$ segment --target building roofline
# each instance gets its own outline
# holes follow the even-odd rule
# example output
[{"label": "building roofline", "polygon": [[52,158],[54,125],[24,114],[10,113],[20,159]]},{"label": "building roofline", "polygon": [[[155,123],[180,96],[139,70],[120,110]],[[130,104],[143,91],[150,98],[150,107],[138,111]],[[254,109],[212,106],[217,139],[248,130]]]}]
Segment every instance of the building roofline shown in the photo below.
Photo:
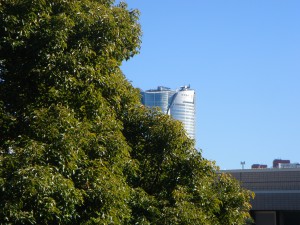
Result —
[{"label": "building roofline", "polygon": [[239,172],[248,173],[253,172],[257,173],[266,172],[282,172],[299,171],[300,173],[300,168],[266,168],[262,169],[239,169],[223,170],[218,171],[221,173],[241,173]]}]

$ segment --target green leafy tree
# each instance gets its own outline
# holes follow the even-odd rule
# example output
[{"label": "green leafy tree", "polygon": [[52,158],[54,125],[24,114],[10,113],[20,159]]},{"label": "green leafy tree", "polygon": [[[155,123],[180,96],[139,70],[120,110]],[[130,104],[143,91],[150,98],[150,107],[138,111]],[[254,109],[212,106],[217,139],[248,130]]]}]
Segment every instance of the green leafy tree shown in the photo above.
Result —
[{"label": "green leafy tree", "polygon": [[199,152],[195,150],[193,141],[187,138],[183,126],[177,121],[173,121],[170,117],[155,110],[145,110],[143,106],[132,110],[126,118],[124,124],[126,128],[124,133],[132,149],[131,156],[135,163],[135,170],[130,173],[128,180],[130,186],[136,190],[131,206],[134,213],[130,224],[212,224],[219,225],[228,224],[244,225],[245,219],[249,218],[249,211],[251,207],[249,203],[252,193],[241,188],[240,184],[229,175],[218,173],[218,168],[211,162],[204,159]]},{"label": "green leafy tree", "polygon": [[111,0],[51,0],[47,1],[35,0],[2,0],[0,4],[0,212],[0,224],[241,224],[248,216],[250,192],[242,189],[231,177],[216,174],[217,168],[210,162],[202,158],[201,154],[194,149],[194,143],[186,135],[182,125],[161,112],[141,107],[139,101],[139,91],[130,84],[120,70],[121,63],[138,53],[141,33],[137,10],[128,10],[125,3],[116,4]]}]

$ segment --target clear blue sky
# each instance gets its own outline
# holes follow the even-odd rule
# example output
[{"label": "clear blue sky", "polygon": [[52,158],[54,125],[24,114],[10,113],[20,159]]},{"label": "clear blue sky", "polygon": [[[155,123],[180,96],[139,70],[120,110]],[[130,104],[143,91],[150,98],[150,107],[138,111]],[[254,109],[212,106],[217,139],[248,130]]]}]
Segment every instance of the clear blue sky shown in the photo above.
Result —
[{"label": "clear blue sky", "polygon": [[300,162],[300,0],[190,0],[186,1],[172,0],[155,1],[145,0],[127,0],[129,8],[137,8],[141,13],[140,21],[143,32],[141,53],[122,65],[123,72],[133,85],[144,90],[154,88],[161,85],[175,89],[186,84],[190,84],[197,94],[197,148],[202,149],[202,153],[205,158],[213,160],[223,169],[234,169],[241,168],[240,161],[246,161],[245,168],[250,168],[252,164],[257,163],[266,164],[270,167],[274,158],[289,159],[293,162]]}]

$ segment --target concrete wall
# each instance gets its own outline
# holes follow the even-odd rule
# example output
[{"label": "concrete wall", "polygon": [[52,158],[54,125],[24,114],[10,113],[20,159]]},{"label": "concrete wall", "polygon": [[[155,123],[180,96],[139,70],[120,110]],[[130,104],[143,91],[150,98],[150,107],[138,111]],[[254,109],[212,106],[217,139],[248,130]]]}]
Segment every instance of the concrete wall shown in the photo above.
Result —
[{"label": "concrete wall", "polygon": [[252,207],[251,213],[256,225],[300,225],[300,171],[299,167],[294,169],[264,169],[234,170],[220,171],[222,172],[229,173],[238,180],[240,181],[243,187],[254,192],[256,197],[251,201]]}]

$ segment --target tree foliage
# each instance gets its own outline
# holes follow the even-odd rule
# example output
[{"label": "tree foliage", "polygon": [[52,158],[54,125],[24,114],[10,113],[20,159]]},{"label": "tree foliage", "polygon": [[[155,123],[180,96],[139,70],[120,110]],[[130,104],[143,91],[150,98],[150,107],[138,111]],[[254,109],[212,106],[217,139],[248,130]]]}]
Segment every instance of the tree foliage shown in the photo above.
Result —
[{"label": "tree foliage", "polygon": [[216,167],[209,161],[202,158],[201,153],[195,150],[193,141],[189,139],[180,123],[157,111],[140,106],[138,90],[132,87],[120,70],[121,63],[139,52],[141,31],[138,21],[138,10],[128,10],[125,3],[116,4],[111,0],[84,0],[80,1],[68,0],[2,0],[0,4],[0,197],[0,224],[241,224],[248,216],[250,192],[243,190],[237,182],[227,175],[218,175]]}]

